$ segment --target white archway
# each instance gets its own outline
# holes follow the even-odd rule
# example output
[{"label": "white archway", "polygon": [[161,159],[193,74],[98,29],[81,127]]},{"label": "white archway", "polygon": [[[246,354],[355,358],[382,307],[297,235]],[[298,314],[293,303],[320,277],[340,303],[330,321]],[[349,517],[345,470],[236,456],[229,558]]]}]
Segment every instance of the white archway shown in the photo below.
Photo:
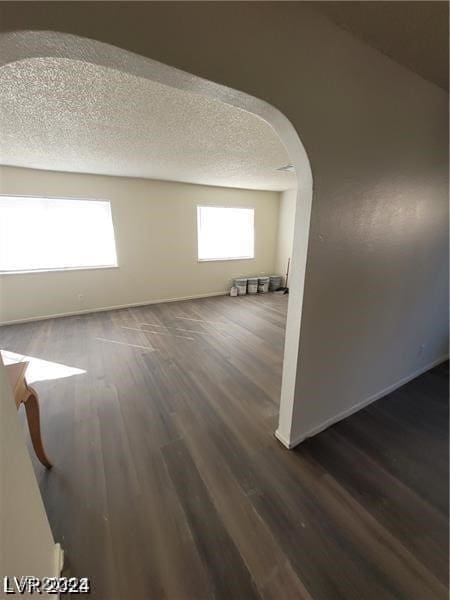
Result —
[{"label": "white archway", "polygon": [[254,114],[266,121],[277,133],[287,150],[296,171],[298,184],[293,246],[290,276],[290,291],[288,307],[278,428],[274,435],[288,448],[292,447],[291,431],[295,394],[303,297],[313,189],[312,171],[306,151],[292,123],[277,109],[266,102],[244,93],[201,78],[178,69],[99,41],[63,33],[48,31],[20,31],[0,35],[0,66],[27,59],[41,57],[65,58],[82,61],[110,68],[223,102]]}]

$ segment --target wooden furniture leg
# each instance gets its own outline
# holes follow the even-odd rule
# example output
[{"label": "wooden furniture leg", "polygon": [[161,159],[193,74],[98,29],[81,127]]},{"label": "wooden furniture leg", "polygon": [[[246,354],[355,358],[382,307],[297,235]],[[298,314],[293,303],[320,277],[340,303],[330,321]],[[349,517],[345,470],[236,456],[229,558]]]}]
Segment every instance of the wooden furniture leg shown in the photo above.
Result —
[{"label": "wooden furniture leg", "polygon": [[40,415],[38,397],[37,393],[31,386],[27,386],[30,393],[24,402],[29,430],[32,443],[36,455],[41,463],[49,470],[52,466],[46,455],[42,442],[40,426]]},{"label": "wooden furniture leg", "polygon": [[52,466],[46,455],[41,438],[40,423],[40,416],[38,395],[35,389],[28,385],[26,381],[26,371],[29,364],[28,360],[6,365],[7,374],[14,396],[17,409],[19,409],[21,404],[25,404],[28,426],[33,447],[40,462],[49,470]]}]

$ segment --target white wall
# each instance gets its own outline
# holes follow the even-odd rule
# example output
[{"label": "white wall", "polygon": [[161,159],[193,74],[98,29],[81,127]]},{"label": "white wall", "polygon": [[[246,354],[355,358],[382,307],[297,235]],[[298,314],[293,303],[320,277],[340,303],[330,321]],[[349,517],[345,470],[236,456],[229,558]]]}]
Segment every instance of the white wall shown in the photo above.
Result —
[{"label": "white wall", "polygon": [[324,21],[321,48],[316,48],[323,70],[327,70],[331,78],[316,88],[316,107],[310,106],[311,124],[303,123],[314,175],[314,194],[297,373],[295,401],[288,444],[294,445],[385,394],[448,357],[449,328],[448,299],[449,268],[448,139],[448,93],[367,47],[351,36]]},{"label": "white wall", "polygon": [[[63,173],[5,167],[0,167],[0,193],[9,194],[92,197],[111,201],[119,265],[118,269],[86,270],[24,274],[0,275],[0,322],[10,321],[106,307],[220,293],[228,289],[233,277],[249,274],[269,274],[274,270],[279,202],[279,193],[211,187],[151,180]],[[203,203],[207,205],[250,207],[255,209],[255,260],[201,262],[197,262],[197,239],[196,206]],[[80,293],[84,296],[81,303],[77,297]]]},{"label": "white wall", "polygon": [[[3,365],[0,357],[0,595],[3,599],[3,577],[20,577],[26,575],[32,575],[36,577],[54,577],[59,575],[61,554],[59,544],[55,546],[29,456],[24,443],[23,434],[18,421],[16,407]],[[55,597],[49,595],[44,597]]]},{"label": "white wall", "polygon": [[285,276],[287,269],[288,261],[292,256],[294,233],[294,227],[296,210],[297,196],[297,190],[288,190],[280,194],[280,204],[278,225],[277,248],[275,267],[276,272]]},{"label": "white wall", "polygon": [[[265,3],[188,3],[119,3],[109,17],[101,6],[73,3],[62,11],[48,3],[45,11],[32,4],[24,11],[10,3],[3,7],[2,29],[11,30],[49,30],[66,32],[106,42],[259,98],[281,110],[294,125],[308,153],[314,178],[314,193],[303,307],[299,342],[298,362],[293,413],[279,427],[285,443],[292,444],[433,363],[447,353],[448,332],[448,94],[351,36],[301,2]],[[301,194],[298,199],[293,256],[301,253],[300,219],[304,213]],[[303,257],[299,257],[296,269],[303,270]],[[34,53],[53,52],[48,46]],[[127,56],[122,68],[132,67]],[[26,55],[34,54],[32,41]]]}]

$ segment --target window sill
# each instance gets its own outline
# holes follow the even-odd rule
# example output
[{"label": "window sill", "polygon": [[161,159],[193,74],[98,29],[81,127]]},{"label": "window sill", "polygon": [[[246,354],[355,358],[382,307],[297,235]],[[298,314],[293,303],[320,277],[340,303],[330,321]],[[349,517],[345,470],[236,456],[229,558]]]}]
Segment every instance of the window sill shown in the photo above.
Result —
[{"label": "window sill", "polygon": [[206,262],[221,262],[238,261],[242,261],[255,260],[255,259],[254,255],[253,257],[247,257],[227,258],[213,258],[201,259],[197,259],[197,262],[201,263]]},{"label": "window sill", "polygon": [[110,265],[108,266],[77,267],[64,268],[46,269],[23,270],[11,271],[0,271],[0,276],[18,275],[27,274],[54,273],[77,271],[105,270],[118,269],[120,265]]}]

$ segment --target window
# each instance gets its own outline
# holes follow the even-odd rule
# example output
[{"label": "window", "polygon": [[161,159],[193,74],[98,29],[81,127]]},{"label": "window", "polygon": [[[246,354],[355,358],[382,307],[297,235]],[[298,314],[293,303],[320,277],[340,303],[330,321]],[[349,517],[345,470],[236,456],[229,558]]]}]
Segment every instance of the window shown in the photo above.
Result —
[{"label": "window", "polygon": [[0,196],[0,272],[23,272],[45,270],[58,270],[117,266],[117,260],[110,202],[106,201],[35,197]]},{"label": "window", "polygon": [[254,210],[245,208],[230,208],[197,206],[198,237],[198,261],[249,259],[254,258]]}]

